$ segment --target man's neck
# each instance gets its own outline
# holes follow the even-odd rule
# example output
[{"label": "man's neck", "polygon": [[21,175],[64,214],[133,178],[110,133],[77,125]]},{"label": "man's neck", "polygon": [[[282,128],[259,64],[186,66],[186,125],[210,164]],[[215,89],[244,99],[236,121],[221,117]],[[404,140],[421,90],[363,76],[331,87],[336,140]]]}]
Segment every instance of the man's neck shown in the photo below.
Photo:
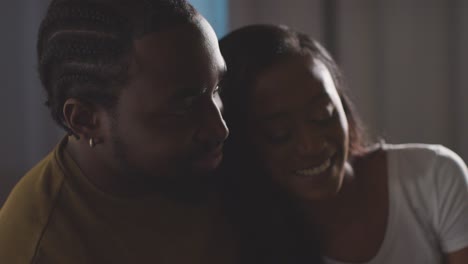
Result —
[{"label": "man's neck", "polygon": [[103,157],[104,153],[99,153],[99,150],[95,148],[91,148],[87,143],[82,140],[79,140],[72,136],[69,136],[68,141],[64,149],[76,163],[82,172],[84,177],[86,177],[95,187],[104,192],[113,195],[125,197],[132,197],[143,192],[138,191],[135,185],[131,183],[127,177],[118,172],[117,168],[114,168],[110,163],[110,159],[106,159]]}]

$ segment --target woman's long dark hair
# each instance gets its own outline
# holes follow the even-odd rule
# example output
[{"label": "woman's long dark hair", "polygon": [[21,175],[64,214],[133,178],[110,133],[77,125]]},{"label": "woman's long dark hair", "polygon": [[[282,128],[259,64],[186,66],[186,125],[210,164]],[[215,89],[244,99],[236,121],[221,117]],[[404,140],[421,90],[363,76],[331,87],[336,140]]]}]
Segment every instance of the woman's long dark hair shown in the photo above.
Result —
[{"label": "woman's long dark hair", "polygon": [[274,184],[271,179],[260,166],[260,162],[253,152],[253,147],[246,132],[246,121],[249,114],[245,107],[258,76],[276,64],[292,56],[307,54],[323,62],[332,74],[348,120],[350,141],[350,157],[364,153],[366,144],[362,126],[351,102],[344,92],[344,84],[338,67],[327,51],[319,44],[308,36],[283,26],[269,25],[252,25],[234,31],[220,40],[220,48],[227,65],[228,71],[222,83],[221,95],[224,105],[224,117],[230,129],[230,136],[226,141],[224,151],[225,157],[220,170],[226,182],[226,195],[229,202],[232,216],[241,236],[245,256],[253,263],[320,263],[321,259],[319,243],[312,231],[305,232],[304,216],[295,207],[287,194]]}]

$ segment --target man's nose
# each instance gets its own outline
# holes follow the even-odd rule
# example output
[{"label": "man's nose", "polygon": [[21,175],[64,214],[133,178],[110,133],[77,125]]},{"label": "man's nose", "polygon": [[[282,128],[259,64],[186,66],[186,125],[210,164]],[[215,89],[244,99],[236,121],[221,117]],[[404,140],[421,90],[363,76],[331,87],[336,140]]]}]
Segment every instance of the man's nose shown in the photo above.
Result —
[{"label": "man's nose", "polygon": [[200,127],[196,135],[197,140],[203,142],[210,142],[220,144],[225,141],[229,134],[229,130],[223,118],[221,113],[221,109],[222,105],[218,98],[207,98],[207,99],[202,107],[200,122],[201,122]]}]

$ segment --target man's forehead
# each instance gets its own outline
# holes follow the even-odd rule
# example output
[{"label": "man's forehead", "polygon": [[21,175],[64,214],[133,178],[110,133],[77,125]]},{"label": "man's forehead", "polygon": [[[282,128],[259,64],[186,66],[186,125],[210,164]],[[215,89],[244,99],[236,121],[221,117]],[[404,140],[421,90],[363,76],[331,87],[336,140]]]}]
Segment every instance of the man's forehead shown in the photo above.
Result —
[{"label": "man's forehead", "polygon": [[134,42],[134,57],[139,66],[151,69],[152,68],[165,67],[163,68],[174,67],[179,68],[189,63],[196,62],[205,62],[210,63],[210,60],[217,59],[212,57],[218,52],[216,42],[205,37],[195,25],[182,25],[171,29],[160,32],[151,33]]},{"label": "man's forehead", "polygon": [[176,55],[179,53],[184,53],[184,51],[194,46],[200,46],[203,40],[202,35],[198,32],[195,25],[186,24],[182,25],[179,25],[162,31],[150,33],[138,39],[134,40],[134,54],[141,59],[144,59],[148,57],[167,55]]},{"label": "man's forehead", "polygon": [[[164,93],[168,96],[176,92],[177,89],[187,89],[194,90],[206,88],[209,89],[219,81],[226,69],[225,63],[220,53],[217,45],[217,41],[206,36],[210,34],[202,31],[206,30],[195,25],[180,25],[165,31],[148,34],[142,38],[135,41],[134,46],[134,52],[130,69],[131,74],[136,82],[142,82],[141,85],[150,86],[159,86],[153,88],[160,91],[151,91],[152,92]],[[143,91],[146,93],[150,91]]]}]

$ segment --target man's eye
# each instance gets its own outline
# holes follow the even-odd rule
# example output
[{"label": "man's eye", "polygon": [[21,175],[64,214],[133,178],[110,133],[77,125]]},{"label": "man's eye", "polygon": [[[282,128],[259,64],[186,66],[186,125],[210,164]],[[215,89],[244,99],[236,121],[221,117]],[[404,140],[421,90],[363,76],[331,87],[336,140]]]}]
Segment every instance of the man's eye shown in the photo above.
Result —
[{"label": "man's eye", "polygon": [[213,93],[214,95],[219,94],[221,89],[220,86],[221,85],[217,85],[213,91]]},{"label": "man's eye", "polygon": [[197,100],[199,96],[189,96],[184,98],[183,98],[178,102],[173,105],[172,110],[171,112],[176,115],[186,115],[193,111],[194,108],[196,104]]},{"label": "man's eye", "polygon": [[191,97],[187,97],[182,100],[182,106],[186,108],[190,108],[193,107],[196,101],[199,96],[189,96]]}]

